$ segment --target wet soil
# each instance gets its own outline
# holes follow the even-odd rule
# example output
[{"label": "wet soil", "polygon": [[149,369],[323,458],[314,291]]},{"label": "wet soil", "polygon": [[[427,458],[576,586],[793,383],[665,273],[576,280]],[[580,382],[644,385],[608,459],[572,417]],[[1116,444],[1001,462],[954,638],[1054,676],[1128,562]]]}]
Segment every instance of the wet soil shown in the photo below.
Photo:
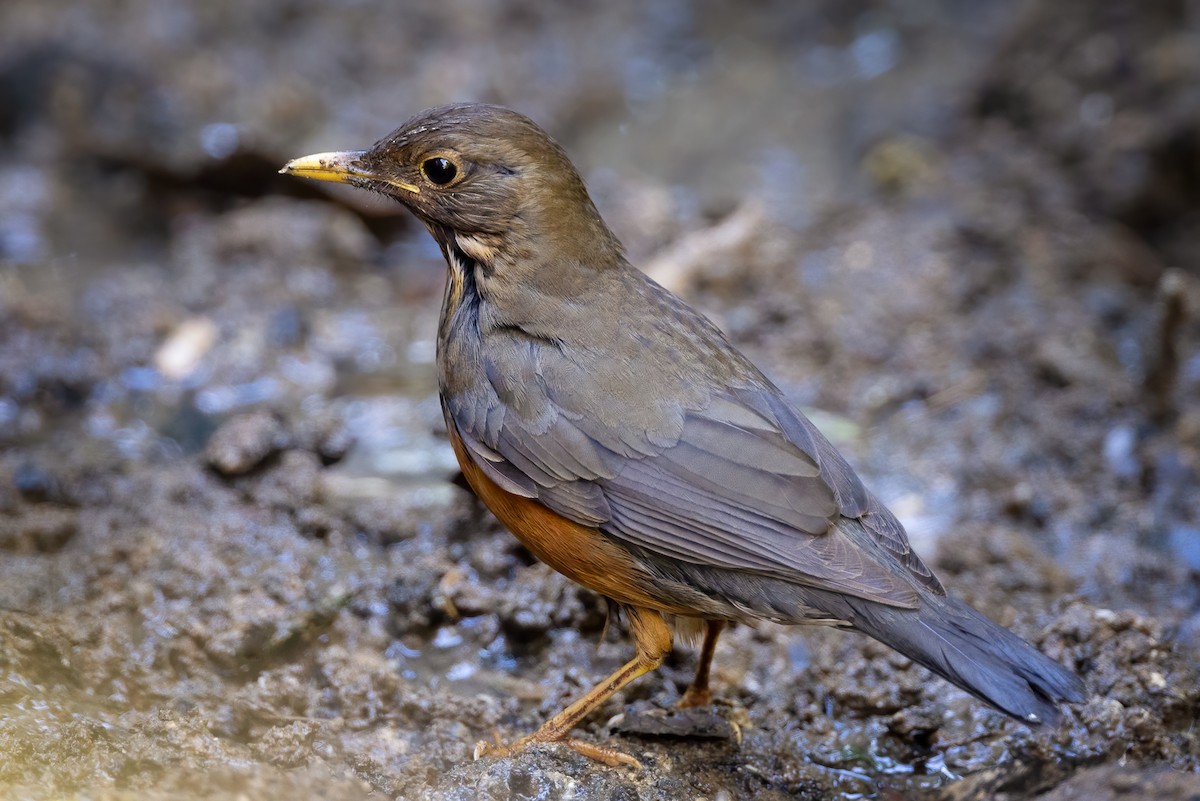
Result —
[{"label": "wet soil", "polygon": [[[125,2],[51,5],[13,0],[0,13],[0,374],[0,794],[13,798],[787,799],[1190,799],[1200,796],[1200,65],[1200,17],[1185,3],[1029,4],[782,4],[758,14],[657,2],[572,9],[495,0],[400,9],[387,4]],[[709,313],[821,425],[898,515],[949,587],[1084,676],[1091,697],[1054,726],[1034,730],[1006,719],[867,638],[824,629],[733,628],[717,646],[713,709],[671,714],[695,662],[688,644],[588,720],[580,735],[637,756],[644,770],[603,768],[563,747],[538,747],[510,760],[471,760],[475,741],[525,733],[629,657],[621,622],[607,629],[605,602],[538,564],[458,485],[435,394],[432,345],[442,278],[440,256],[408,217],[377,200],[275,176],[289,156],[366,145],[423,106],[465,97],[507,103],[531,114],[564,141],[635,260]]]}]

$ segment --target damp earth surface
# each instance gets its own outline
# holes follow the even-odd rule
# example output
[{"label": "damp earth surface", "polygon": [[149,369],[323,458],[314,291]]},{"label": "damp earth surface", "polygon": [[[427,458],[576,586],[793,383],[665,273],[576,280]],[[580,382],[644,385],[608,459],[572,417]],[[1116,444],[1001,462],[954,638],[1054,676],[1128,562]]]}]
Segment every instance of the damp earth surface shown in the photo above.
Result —
[{"label": "damp earth surface", "polygon": [[[24,799],[901,799],[1196,799],[1200,790],[1200,15],[1194,3],[772,3],[754,11],[656,0],[582,6],[486,0],[400,8],[387,3],[7,1],[0,8],[0,478],[0,796]],[[433,343],[444,268],[431,240],[408,215],[377,198],[277,176],[284,160],[313,151],[365,147],[422,107],[463,98],[504,103],[534,116],[569,149],[635,263],[703,309],[840,445],[952,589],[1083,676],[1090,695],[1056,726],[1031,729],[999,715],[872,640],[832,630],[734,627],[716,649],[713,709],[671,712],[695,662],[688,643],[587,721],[579,735],[638,757],[644,770],[604,768],[560,746],[536,747],[510,760],[471,760],[474,742],[524,734],[629,658],[630,641],[601,599],[537,564],[458,483],[436,396]]]}]

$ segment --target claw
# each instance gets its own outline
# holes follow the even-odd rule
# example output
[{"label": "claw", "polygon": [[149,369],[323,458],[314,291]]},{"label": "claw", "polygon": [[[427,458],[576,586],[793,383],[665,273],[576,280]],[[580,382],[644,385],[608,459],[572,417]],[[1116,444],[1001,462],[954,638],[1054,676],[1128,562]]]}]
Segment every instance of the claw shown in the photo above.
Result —
[{"label": "claw", "polygon": [[539,742],[562,744],[584,756],[611,767],[627,766],[640,771],[643,766],[636,758],[619,751],[572,738],[552,739],[542,739],[532,735],[508,745],[503,744],[498,738],[495,742],[481,741],[476,743],[473,754],[475,761],[488,756],[504,758],[514,756],[533,744]]}]

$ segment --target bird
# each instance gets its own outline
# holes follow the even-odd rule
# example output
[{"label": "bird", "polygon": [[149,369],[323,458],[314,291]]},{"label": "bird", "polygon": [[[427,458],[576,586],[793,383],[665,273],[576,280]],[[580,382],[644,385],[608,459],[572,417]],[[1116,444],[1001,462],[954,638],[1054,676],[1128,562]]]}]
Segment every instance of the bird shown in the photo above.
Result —
[{"label": "bird", "polygon": [[614,693],[663,664],[676,635],[703,640],[695,674],[678,705],[697,707],[711,702],[710,667],[718,637],[728,623],[820,624],[861,631],[1003,712],[1032,726],[1058,720],[1060,703],[1085,699],[1081,678],[947,591],[911,546],[901,522],[863,483],[844,457],[714,323],[631,264],[616,236],[604,222],[567,152],[530,118],[503,106],[459,102],[422,111],[366,150],[318,153],[288,161],[281,173],[377,191],[407,207],[435,239],[448,268],[437,334],[437,378],[446,428],[464,477],[477,496],[528,550],[559,573],[601,595],[625,617],[634,645],[634,657],[533,732],[510,743],[480,741],[474,756],[513,756],[534,743],[562,743],[607,765],[641,765],[627,753],[572,737],[572,730]]}]

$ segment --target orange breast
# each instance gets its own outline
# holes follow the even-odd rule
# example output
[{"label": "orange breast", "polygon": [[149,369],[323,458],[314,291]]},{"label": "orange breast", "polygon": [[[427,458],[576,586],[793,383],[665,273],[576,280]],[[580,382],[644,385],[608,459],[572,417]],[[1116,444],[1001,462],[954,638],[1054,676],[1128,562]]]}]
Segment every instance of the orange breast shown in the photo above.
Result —
[{"label": "orange breast", "polygon": [[508,493],[493,482],[474,464],[451,421],[449,425],[452,446],[467,482],[493,513],[536,557],[567,577],[619,603],[680,615],[697,615],[698,610],[668,599],[651,574],[636,563],[627,550],[597,529],[578,524],[550,510],[535,500]]}]

